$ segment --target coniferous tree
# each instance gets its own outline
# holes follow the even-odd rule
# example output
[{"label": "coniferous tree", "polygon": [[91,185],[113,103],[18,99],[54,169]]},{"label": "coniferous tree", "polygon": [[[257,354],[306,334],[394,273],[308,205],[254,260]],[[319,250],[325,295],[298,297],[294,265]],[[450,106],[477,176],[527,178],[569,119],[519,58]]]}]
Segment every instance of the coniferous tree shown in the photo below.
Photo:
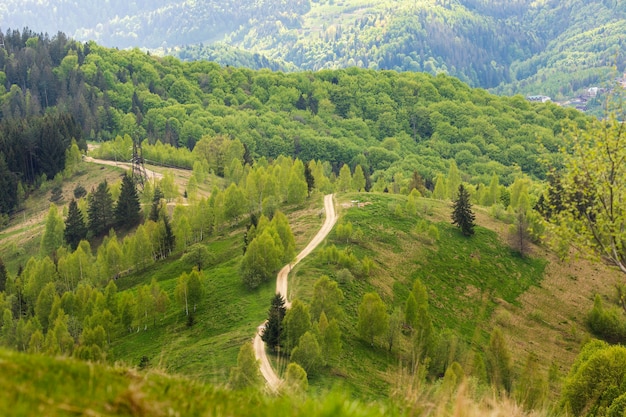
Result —
[{"label": "coniferous tree", "polygon": [[141,210],[139,199],[134,181],[127,173],[123,178],[120,194],[115,209],[115,216],[116,224],[121,226],[130,228],[136,225],[140,222],[140,208]]},{"label": "coniferous tree", "polygon": [[304,174],[307,185],[308,195],[310,197],[311,193],[315,186],[315,179],[311,170],[309,166],[309,164],[304,164]]},{"label": "coniferous tree", "polygon": [[154,191],[154,194],[152,202],[151,210],[149,216],[149,220],[156,222],[158,221],[160,213],[161,199],[163,199],[164,195],[160,188],[157,186]]},{"label": "coniferous tree", "polygon": [[72,199],[69,205],[68,214],[65,223],[64,239],[69,246],[74,250],[77,248],[80,241],[86,238],[87,233],[87,229],[82,212],[80,210],[75,200]]},{"label": "coniferous tree", "polygon": [[282,321],[285,315],[286,311],[284,299],[281,294],[275,294],[272,300],[271,306],[269,310],[267,323],[261,336],[262,340],[274,351],[280,346],[282,329]]},{"label": "coniferous tree", "polygon": [[96,236],[106,233],[107,229],[112,225],[113,219],[113,203],[111,194],[106,180],[105,180],[99,184],[96,190],[92,191],[88,198],[88,228]]},{"label": "coniferous tree", "polygon": [[474,225],[475,216],[471,208],[470,197],[469,193],[461,183],[458,188],[458,196],[453,205],[453,211],[452,216],[453,224],[456,224],[461,230],[464,236],[470,236],[474,234],[474,230],[475,224]]},{"label": "coniferous tree", "polygon": [[0,257],[0,292],[1,292],[5,291],[6,287],[6,283],[8,278],[6,267],[2,259]]}]

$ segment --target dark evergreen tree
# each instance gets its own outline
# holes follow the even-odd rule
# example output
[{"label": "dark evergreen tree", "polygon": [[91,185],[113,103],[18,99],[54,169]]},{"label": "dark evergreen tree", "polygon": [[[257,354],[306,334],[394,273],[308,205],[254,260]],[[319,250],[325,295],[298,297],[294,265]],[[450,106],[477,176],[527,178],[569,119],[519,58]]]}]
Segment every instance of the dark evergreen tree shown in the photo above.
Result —
[{"label": "dark evergreen tree", "polygon": [[4,292],[6,288],[6,284],[8,277],[7,271],[4,263],[2,259],[0,257],[0,292]]},{"label": "dark evergreen tree", "polygon": [[137,192],[135,183],[132,178],[128,174],[123,177],[120,194],[115,209],[115,220],[117,225],[128,228],[132,228],[139,223],[141,218],[140,213],[141,208]]},{"label": "dark evergreen tree", "polygon": [[18,205],[17,188],[17,179],[14,173],[10,171],[7,165],[4,154],[0,152],[0,213],[9,213]]},{"label": "dark evergreen tree", "polygon": [[74,250],[76,249],[81,240],[86,238],[87,232],[87,228],[85,223],[83,214],[78,207],[76,201],[72,199],[69,205],[68,214],[65,223],[64,238],[67,244]]},{"label": "dark evergreen tree", "polygon": [[453,224],[456,224],[461,230],[464,236],[470,236],[474,234],[474,230],[475,224],[474,225],[475,216],[471,208],[470,197],[469,193],[461,183],[459,186],[457,199],[453,203],[453,211],[452,216]]},{"label": "dark evergreen tree", "polygon": [[108,228],[112,225],[114,219],[113,216],[113,203],[111,194],[106,179],[98,185],[97,189],[92,191],[88,198],[88,228],[93,234],[97,236],[107,232]]},{"label": "dark evergreen tree", "polygon": [[309,164],[304,164],[304,174],[307,185],[308,195],[309,197],[315,185],[315,182],[314,177],[310,169]]},{"label": "dark evergreen tree", "polygon": [[297,101],[296,102],[295,107],[300,110],[306,110],[307,106],[307,102],[302,93],[301,93]]},{"label": "dark evergreen tree", "polygon": [[174,249],[174,246],[176,242],[176,236],[174,236],[174,232],[172,230],[172,226],[170,225],[170,221],[166,213],[161,219],[161,230],[158,237],[158,244],[159,252],[158,254],[160,258],[167,258],[171,254]]},{"label": "dark evergreen tree", "polygon": [[284,317],[286,313],[285,301],[281,294],[274,294],[268,314],[268,319],[262,334],[261,338],[272,350],[276,351],[280,344],[282,329],[283,328],[282,323]]},{"label": "dark evergreen tree", "polygon": [[149,216],[149,220],[156,222],[159,220],[160,212],[161,199],[164,198],[164,194],[159,187],[155,187],[151,210]]}]

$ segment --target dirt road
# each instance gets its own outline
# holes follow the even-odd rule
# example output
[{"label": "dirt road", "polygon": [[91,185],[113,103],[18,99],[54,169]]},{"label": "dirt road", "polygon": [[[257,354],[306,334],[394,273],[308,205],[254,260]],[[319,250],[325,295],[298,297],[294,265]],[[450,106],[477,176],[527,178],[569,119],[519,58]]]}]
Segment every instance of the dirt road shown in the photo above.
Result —
[{"label": "dirt road", "polygon": [[[122,167],[129,169],[132,169],[132,164],[125,162],[121,162],[108,160],[96,159],[92,157],[87,156],[83,158],[85,162],[95,163],[97,164],[113,166]],[[163,178],[162,174],[151,170],[147,168],[145,170],[147,176],[153,179],[159,180]]]},{"label": "dirt road", "polygon": [[[322,227],[304,249],[300,252],[292,263],[284,266],[277,275],[276,293],[281,294],[285,300],[288,309],[291,304],[287,297],[288,293],[288,276],[293,266],[294,266],[313,251],[326,237],[333,227],[336,221],[336,214],[333,203],[333,195],[329,194],[324,197],[324,206],[326,217]],[[265,322],[258,327],[254,342],[255,357],[261,362],[260,367],[261,373],[265,379],[270,390],[274,392],[278,390],[282,382],[272,367],[266,354],[265,345],[261,338],[261,333],[265,326]]]}]

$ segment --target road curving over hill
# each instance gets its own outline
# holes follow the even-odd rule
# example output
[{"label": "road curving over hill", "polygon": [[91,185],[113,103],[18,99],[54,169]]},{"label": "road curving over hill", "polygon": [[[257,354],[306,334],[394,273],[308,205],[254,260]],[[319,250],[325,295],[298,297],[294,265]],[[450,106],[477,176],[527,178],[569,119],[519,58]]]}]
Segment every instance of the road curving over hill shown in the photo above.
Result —
[{"label": "road curving over hill", "polygon": [[[285,300],[286,307],[289,308],[291,304],[287,297],[288,293],[288,276],[293,266],[294,266],[313,251],[327,236],[336,222],[337,218],[333,202],[333,195],[329,194],[324,197],[324,207],[326,215],[325,221],[319,231],[308,244],[297,256],[293,262],[284,266],[279,272],[277,276],[276,293],[282,295]],[[276,392],[280,387],[282,381],[272,367],[266,353],[265,345],[261,338],[261,334],[267,322],[263,322],[257,329],[253,344],[256,358],[260,361],[260,371],[267,383],[268,388],[272,391]]]}]

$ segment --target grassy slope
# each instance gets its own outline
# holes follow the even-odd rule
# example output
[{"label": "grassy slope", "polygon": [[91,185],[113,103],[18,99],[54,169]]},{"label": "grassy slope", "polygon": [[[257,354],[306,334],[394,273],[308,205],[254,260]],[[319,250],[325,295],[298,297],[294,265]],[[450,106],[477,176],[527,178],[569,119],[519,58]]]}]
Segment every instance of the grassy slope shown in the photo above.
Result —
[{"label": "grassy slope", "polygon": [[[379,194],[352,194],[339,197],[339,203],[344,205],[339,222],[351,222],[355,230],[360,227],[364,236],[361,241],[350,245],[353,252],[360,258],[366,255],[375,261],[377,269],[371,278],[341,285],[345,297],[344,308],[349,319],[343,326],[344,346],[341,362],[329,373],[342,376],[348,388],[363,395],[384,396],[395,381],[398,363],[394,355],[388,354],[381,343],[374,349],[359,339],[356,327],[358,306],[364,292],[377,291],[390,309],[403,306],[414,281],[418,276],[428,288],[434,324],[439,329],[448,328],[457,331],[468,343],[477,333],[481,344],[488,340],[489,327],[483,325],[501,300],[515,305],[518,296],[531,286],[541,282],[545,261],[531,258],[522,259],[499,240],[495,232],[479,227],[471,240],[461,236],[449,221],[449,203],[424,199],[420,201],[421,213],[418,217],[409,217],[404,209],[406,196]],[[336,270],[328,268],[316,259],[315,254],[296,269],[292,282],[298,297],[310,301],[314,280],[323,273],[336,274]],[[413,231],[415,225],[421,216],[437,226],[440,236],[439,241],[433,244]],[[335,383],[338,379],[327,375],[313,381],[312,385],[326,387]],[[372,203],[359,208],[347,208],[353,198]],[[400,342],[406,348],[408,337]],[[347,247],[334,241],[340,247]]]},{"label": "grassy slope", "polygon": [[[378,267],[374,275],[366,281],[355,280],[351,285],[341,284],[346,299],[343,305],[349,319],[342,327],[344,347],[340,365],[336,365],[330,372],[310,382],[314,388],[328,387],[340,381],[349,389],[362,395],[378,397],[386,395],[399,382],[398,362],[387,353],[380,342],[376,350],[359,340],[356,328],[358,305],[364,292],[377,291],[391,309],[403,305],[415,278],[420,278],[428,288],[432,315],[436,327],[454,329],[465,341],[484,345],[488,340],[488,334],[494,326],[502,327],[518,371],[531,351],[540,354],[540,369],[547,376],[548,367],[554,362],[561,376],[566,374],[579,350],[580,343],[589,337],[584,324],[585,313],[592,305],[593,293],[609,294],[620,273],[603,266],[579,259],[572,262],[561,262],[544,249],[535,248],[531,257],[522,258],[507,246],[508,225],[491,218],[484,209],[476,206],[478,227],[472,239],[464,238],[450,223],[450,203],[425,199],[420,201],[420,216],[438,227],[440,239],[434,244],[412,231],[417,221],[395,207],[404,207],[407,197],[395,195],[354,194],[339,197],[339,202],[344,204],[339,222],[350,222],[365,233],[362,241],[351,245],[352,251],[360,258],[365,255],[371,257]],[[310,300],[314,280],[323,273],[337,274],[318,261],[314,255],[299,266],[291,277],[292,289],[301,299]],[[347,208],[354,199],[373,203],[359,208]],[[406,338],[400,343],[405,349],[408,343]],[[555,395],[557,382],[551,386]]]},{"label": "grassy slope", "polygon": [[277,415],[304,416],[324,415],[343,416],[375,416],[390,415],[391,409],[379,407],[369,407],[353,401],[347,401],[343,395],[334,395],[322,399],[308,400],[292,397],[266,397],[257,392],[232,392],[183,377],[168,375],[158,371],[143,373],[119,366],[111,367],[68,359],[24,354],[0,350],[0,415],[22,416],[43,415],[50,417],[83,415],[90,416],[149,416],[154,417],[178,415],[189,416],[254,416]]},{"label": "grassy slope", "polygon": [[[155,277],[163,289],[167,291],[172,302],[164,318],[146,331],[142,330],[128,335],[114,343],[110,358],[132,365],[137,365],[143,355],[147,356],[152,362],[170,371],[217,383],[226,383],[230,368],[235,365],[239,348],[245,342],[252,339],[259,324],[265,320],[271,299],[275,290],[275,281],[262,285],[257,291],[249,291],[242,285],[239,273],[239,264],[242,252],[244,225],[240,224],[224,231],[223,235],[210,240],[208,244],[209,251],[214,254],[218,264],[204,271],[205,283],[205,297],[198,307],[195,326],[188,328],[183,310],[175,301],[174,292],[177,277],[184,272],[189,272],[192,267],[179,260],[158,264],[144,272],[126,277],[118,281],[119,289],[132,291],[139,284],[149,283]],[[303,248],[320,226],[322,219],[318,215],[322,205],[321,196],[316,195],[305,206],[287,209],[287,216],[294,225],[294,233],[298,250]]]},{"label": "grassy slope", "polygon": [[[40,190],[35,191],[26,201],[22,210],[13,216],[7,228],[0,231],[0,255],[11,274],[15,274],[20,265],[24,266],[29,258],[38,254],[41,236],[45,225],[45,217],[51,204],[49,200],[52,185],[50,182]],[[120,176],[125,172],[121,168],[83,163],[77,173],[68,180],[63,181],[62,187],[63,193],[63,199],[59,205],[59,211],[62,215],[64,209],[74,197],[73,191],[77,185],[82,185],[88,192],[104,179],[110,184],[120,181]]]}]

